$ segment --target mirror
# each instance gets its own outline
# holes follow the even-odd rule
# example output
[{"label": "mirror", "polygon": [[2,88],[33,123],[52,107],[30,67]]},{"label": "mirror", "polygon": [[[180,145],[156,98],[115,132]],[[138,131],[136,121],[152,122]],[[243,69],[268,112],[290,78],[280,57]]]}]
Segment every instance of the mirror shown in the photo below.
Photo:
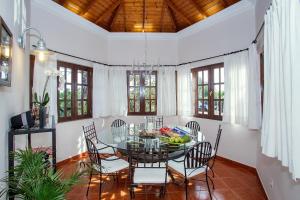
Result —
[{"label": "mirror", "polygon": [[4,21],[2,17],[0,17],[0,48],[0,86],[6,86],[10,87],[11,85],[12,57],[12,39],[13,37],[11,32],[8,27]]}]

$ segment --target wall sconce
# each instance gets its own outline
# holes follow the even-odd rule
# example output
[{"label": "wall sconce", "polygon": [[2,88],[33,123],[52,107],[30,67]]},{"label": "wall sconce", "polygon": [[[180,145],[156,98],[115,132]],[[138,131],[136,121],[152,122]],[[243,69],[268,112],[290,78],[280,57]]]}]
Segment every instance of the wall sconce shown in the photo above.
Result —
[{"label": "wall sconce", "polygon": [[34,45],[34,49],[33,52],[37,57],[40,62],[45,62],[50,54],[52,53],[47,49],[46,44],[42,37],[40,32],[36,29],[32,27],[27,27],[29,28],[26,28],[20,36],[19,35],[18,42],[19,46],[24,49],[25,48],[24,37],[26,36],[26,32],[30,30],[33,30],[37,32],[38,34],[38,40],[36,45]]}]

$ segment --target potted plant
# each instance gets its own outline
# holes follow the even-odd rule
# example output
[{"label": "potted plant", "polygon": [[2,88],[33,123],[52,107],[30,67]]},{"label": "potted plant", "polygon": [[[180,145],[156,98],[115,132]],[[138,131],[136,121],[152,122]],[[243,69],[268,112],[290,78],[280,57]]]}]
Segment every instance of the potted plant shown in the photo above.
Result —
[{"label": "potted plant", "polygon": [[10,195],[8,194],[13,194],[15,197],[26,200],[62,200],[66,199],[66,195],[79,180],[81,173],[76,172],[68,179],[61,179],[62,172],[55,172],[48,164],[45,160],[43,152],[33,152],[30,148],[25,150],[19,150],[14,153],[15,158],[18,164],[9,173],[14,175],[10,177],[8,176],[2,179],[2,183],[3,182],[7,183],[8,187],[0,191],[0,198],[5,194]]}]

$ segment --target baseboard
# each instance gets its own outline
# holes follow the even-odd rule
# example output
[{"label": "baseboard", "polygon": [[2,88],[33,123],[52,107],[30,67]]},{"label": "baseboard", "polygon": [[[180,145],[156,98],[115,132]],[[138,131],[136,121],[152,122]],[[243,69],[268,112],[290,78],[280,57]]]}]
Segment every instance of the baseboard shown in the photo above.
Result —
[{"label": "baseboard", "polygon": [[57,163],[56,165],[58,168],[64,166],[62,165],[68,164],[68,163],[73,161],[77,161],[83,158],[85,158],[89,155],[88,154],[87,152],[84,152],[80,154],[74,156],[58,162]]},{"label": "baseboard", "polygon": [[265,199],[269,199],[264,187],[261,181],[260,177],[256,168],[240,163],[223,157],[219,156],[217,156],[216,159],[225,163],[228,165],[239,167],[240,167],[248,171],[258,177],[259,183],[260,184],[259,187],[261,188],[264,193]]}]

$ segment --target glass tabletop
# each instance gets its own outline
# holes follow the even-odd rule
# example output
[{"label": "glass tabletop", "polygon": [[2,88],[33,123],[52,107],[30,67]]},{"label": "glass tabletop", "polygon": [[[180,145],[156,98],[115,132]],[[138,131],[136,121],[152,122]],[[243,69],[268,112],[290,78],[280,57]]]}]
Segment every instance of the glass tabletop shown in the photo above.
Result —
[{"label": "glass tabletop", "polygon": [[[104,144],[116,148],[122,153],[126,154],[128,149],[128,145],[138,145],[150,149],[148,150],[154,149],[158,149],[162,146],[168,145],[169,155],[170,159],[174,159],[182,156],[185,152],[188,149],[197,142],[205,141],[205,136],[200,132],[196,133],[186,127],[178,126],[169,127],[172,129],[178,129],[183,131],[187,135],[192,139],[189,142],[181,144],[171,144],[162,139],[167,137],[163,135],[157,130],[147,130],[144,124],[129,124],[119,127],[111,127],[103,129],[98,137]],[[140,134],[142,130],[146,130],[149,132],[155,133],[155,135],[151,137],[145,137]]]}]

